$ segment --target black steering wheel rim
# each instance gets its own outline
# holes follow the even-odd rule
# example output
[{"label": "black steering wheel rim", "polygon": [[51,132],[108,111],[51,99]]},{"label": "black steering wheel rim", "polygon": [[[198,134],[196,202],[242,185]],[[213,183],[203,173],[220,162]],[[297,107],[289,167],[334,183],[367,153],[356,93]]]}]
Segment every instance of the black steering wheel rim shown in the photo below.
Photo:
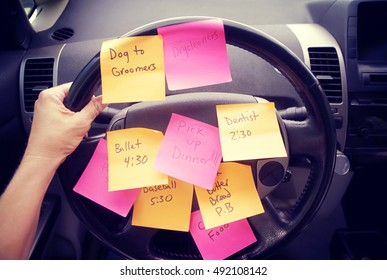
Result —
[{"label": "black steering wheel rim", "polygon": [[[284,121],[290,144],[290,157],[299,156],[307,158],[311,163],[311,171],[307,182],[301,195],[293,207],[284,211],[276,209],[269,197],[264,199],[265,213],[249,220],[255,226],[258,243],[233,257],[243,259],[266,258],[299,233],[309,224],[318,210],[326,194],[333,174],[336,154],[336,138],[333,120],[328,102],[318,82],[306,65],[285,46],[261,31],[240,23],[223,19],[224,26],[227,43],[244,49],[259,56],[277,68],[293,85],[304,103],[307,113],[307,119],[301,122],[289,121]],[[107,244],[129,258],[136,258],[136,253],[132,254],[121,248],[118,243],[114,243],[111,239],[128,238],[125,233],[130,230],[127,224],[117,236],[113,234],[103,226],[99,225],[97,220],[91,218],[96,208],[83,199],[76,196],[72,191],[76,178],[71,182],[64,182],[65,191],[74,210],[90,231]],[[75,80],[65,101],[65,105],[73,111],[79,111],[89,101],[101,82],[99,54],[97,54],[80,73]],[[157,34],[157,28],[165,26],[199,20],[212,19],[208,17],[184,17],[160,21],[143,26],[128,33],[123,36],[141,36]],[[67,176],[68,166],[72,156],[60,168],[60,177]],[[298,138],[297,133],[302,133],[309,137],[307,145]],[[150,254],[148,258],[155,258]]]}]

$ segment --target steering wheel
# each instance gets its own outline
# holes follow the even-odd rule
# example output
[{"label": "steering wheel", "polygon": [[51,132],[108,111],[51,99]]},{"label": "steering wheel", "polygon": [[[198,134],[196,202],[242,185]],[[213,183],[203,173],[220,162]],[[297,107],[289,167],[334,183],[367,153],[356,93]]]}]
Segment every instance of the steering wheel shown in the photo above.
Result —
[{"label": "steering wheel", "polygon": [[[285,46],[261,31],[240,23],[223,19],[227,44],[241,48],[258,56],[270,63],[284,75],[293,86],[303,103],[306,113],[303,120],[291,120],[283,118],[278,113],[278,120],[288,153],[288,161],[278,163],[270,159],[263,163],[259,161],[250,161],[257,185],[266,190],[277,186],[281,183],[287,169],[301,162],[310,169],[297,198],[291,203],[284,197],[273,196],[268,190],[261,198],[266,213],[249,218],[249,222],[257,239],[255,243],[230,257],[234,259],[248,259],[267,258],[298,235],[311,221],[319,208],[327,192],[333,174],[336,155],[336,138],[334,124],[329,104],[321,87],[311,71]],[[121,217],[74,192],[73,188],[90,158],[98,140],[97,138],[86,138],[73,154],[69,156],[59,169],[59,176],[70,204],[79,218],[94,235],[110,247],[127,258],[136,259],[201,259],[200,254],[189,233],[131,226],[131,212],[125,217]],[[145,102],[132,104],[116,115],[110,123],[109,130],[131,127],[147,127],[165,132],[171,113],[179,113],[213,125],[217,125],[215,105],[233,103],[248,103],[261,102],[257,97],[249,95],[213,92],[204,94],[198,93],[187,93],[168,96],[161,102]],[[89,101],[101,83],[99,54],[97,54],[79,74],[72,86],[65,103],[71,110],[78,111]],[[135,36],[156,35],[159,27],[199,20],[210,19],[206,17],[184,17],[164,20],[146,25],[124,35]],[[275,180],[265,180],[265,175],[278,172]],[[277,201],[282,199],[284,203],[280,205]]]}]

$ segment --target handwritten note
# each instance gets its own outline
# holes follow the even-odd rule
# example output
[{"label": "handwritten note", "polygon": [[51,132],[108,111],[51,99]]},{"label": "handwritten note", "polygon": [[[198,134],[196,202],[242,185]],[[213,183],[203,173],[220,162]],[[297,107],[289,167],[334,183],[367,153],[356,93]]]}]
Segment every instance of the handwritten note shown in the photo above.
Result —
[{"label": "handwritten note", "polygon": [[239,251],[257,241],[256,238],[247,220],[245,219],[226,224],[210,229],[206,230],[204,226],[200,211],[199,209],[191,214],[190,232],[204,260],[219,260],[224,259]]},{"label": "handwritten note", "polygon": [[107,144],[105,139],[101,139],[96,148],[93,155],[83,173],[79,179],[73,190],[83,196],[120,215],[126,217],[129,212],[141,189],[136,189],[113,192],[108,192],[108,167]]},{"label": "handwritten note", "polygon": [[217,105],[217,114],[223,158],[224,161],[242,160],[267,158],[286,157],[286,151],[279,127],[275,109],[273,102],[267,103],[237,104],[221,105]]},{"label": "handwritten note", "polygon": [[155,161],[155,169],[170,176],[174,177],[186,182],[208,189],[212,188],[222,156],[221,152],[218,128],[202,122],[183,116],[173,113],[169,123],[157,157]]},{"label": "handwritten note", "polygon": [[103,103],[113,103],[143,101],[158,100],[163,100],[165,97],[165,82],[164,59],[163,45],[161,36],[158,35],[154,36],[148,36],[128,37],[111,40],[103,42],[100,55],[102,91],[102,95]]},{"label": "handwritten note", "polygon": [[109,175],[109,191],[137,188],[146,186],[162,184],[168,184],[168,176],[157,171],[153,167],[154,162],[158,152],[163,136],[162,132],[144,128],[131,128],[107,132]]},{"label": "handwritten note", "polygon": [[223,23],[219,18],[213,20],[209,20],[192,22],[164,27],[158,29],[158,33],[162,35],[164,45],[165,65],[167,82],[169,90],[176,90],[203,86],[228,82],[232,81],[231,76],[227,53]]},{"label": "handwritten note", "polygon": [[208,229],[228,223],[255,215],[263,213],[264,210],[255,185],[250,166],[232,162],[221,163],[212,191],[201,188],[195,187],[195,191],[204,222],[205,228]]},{"label": "handwritten note", "polygon": [[132,225],[171,230],[184,231],[189,232],[189,227],[193,193],[193,185],[174,178],[169,178],[169,183],[165,185],[160,185],[147,187],[143,187],[134,205],[133,214]]}]

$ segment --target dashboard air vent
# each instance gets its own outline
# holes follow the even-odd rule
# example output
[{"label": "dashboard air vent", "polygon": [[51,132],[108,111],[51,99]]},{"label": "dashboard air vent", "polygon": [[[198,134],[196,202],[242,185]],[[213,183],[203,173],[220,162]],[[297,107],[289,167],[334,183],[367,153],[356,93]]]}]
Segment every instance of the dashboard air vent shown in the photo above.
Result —
[{"label": "dashboard air vent", "polygon": [[62,41],[66,40],[70,38],[74,35],[74,30],[70,28],[61,28],[56,30],[51,34],[51,38],[57,41]]},{"label": "dashboard air vent", "polygon": [[38,59],[29,59],[25,61],[24,78],[23,86],[24,88],[24,104],[26,112],[34,112],[34,104],[37,99],[40,92],[45,89],[53,86],[53,78],[54,58],[40,58]]},{"label": "dashboard air vent", "polygon": [[315,47],[308,49],[310,60],[311,71],[316,77],[319,81],[327,97],[329,103],[342,103],[342,86],[340,68],[338,56],[335,48],[331,47]]}]

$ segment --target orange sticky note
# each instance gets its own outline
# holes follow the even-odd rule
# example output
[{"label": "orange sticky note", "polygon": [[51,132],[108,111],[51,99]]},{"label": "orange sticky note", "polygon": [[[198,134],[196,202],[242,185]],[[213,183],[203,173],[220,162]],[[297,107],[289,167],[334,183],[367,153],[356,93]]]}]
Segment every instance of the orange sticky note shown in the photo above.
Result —
[{"label": "orange sticky note", "polygon": [[168,176],[157,171],[153,167],[154,161],[156,157],[163,138],[162,132],[145,128],[131,128],[107,132],[108,156],[108,175],[109,191],[129,189],[161,184],[168,184]]},{"label": "orange sticky note", "polygon": [[184,231],[188,232],[189,230],[193,192],[193,185],[171,177],[170,176],[168,184],[148,187],[143,187],[134,205],[133,212],[132,225],[171,230]]},{"label": "orange sticky note", "polygon": [[157,100],[163,100],[165,97],[165,82],[164,57],[162,37],[159,34],[154,36],[148,36],[128,37],[110,40],[103,42],[101,49],[100,55],[102,94],[103,103],[114,103],[144,101]]},{"label": "orange sticky note", "polygon": [[256,188],[250,166],[233,162],[221,163],[212,191],[195,186],[195,191],[198,201],[204,224],[206,229],[212,228],[238,220],[260,214],[264,212],[262,204]]},{"label": "orange sticky note", "polygon": [[269,102],[267,103],[237,104],[219,105],[216,106],[223,160],[229,161],[283,157],[287,156],[286,150],[284,144],[279,127],[274,104],[275,103]]}]

